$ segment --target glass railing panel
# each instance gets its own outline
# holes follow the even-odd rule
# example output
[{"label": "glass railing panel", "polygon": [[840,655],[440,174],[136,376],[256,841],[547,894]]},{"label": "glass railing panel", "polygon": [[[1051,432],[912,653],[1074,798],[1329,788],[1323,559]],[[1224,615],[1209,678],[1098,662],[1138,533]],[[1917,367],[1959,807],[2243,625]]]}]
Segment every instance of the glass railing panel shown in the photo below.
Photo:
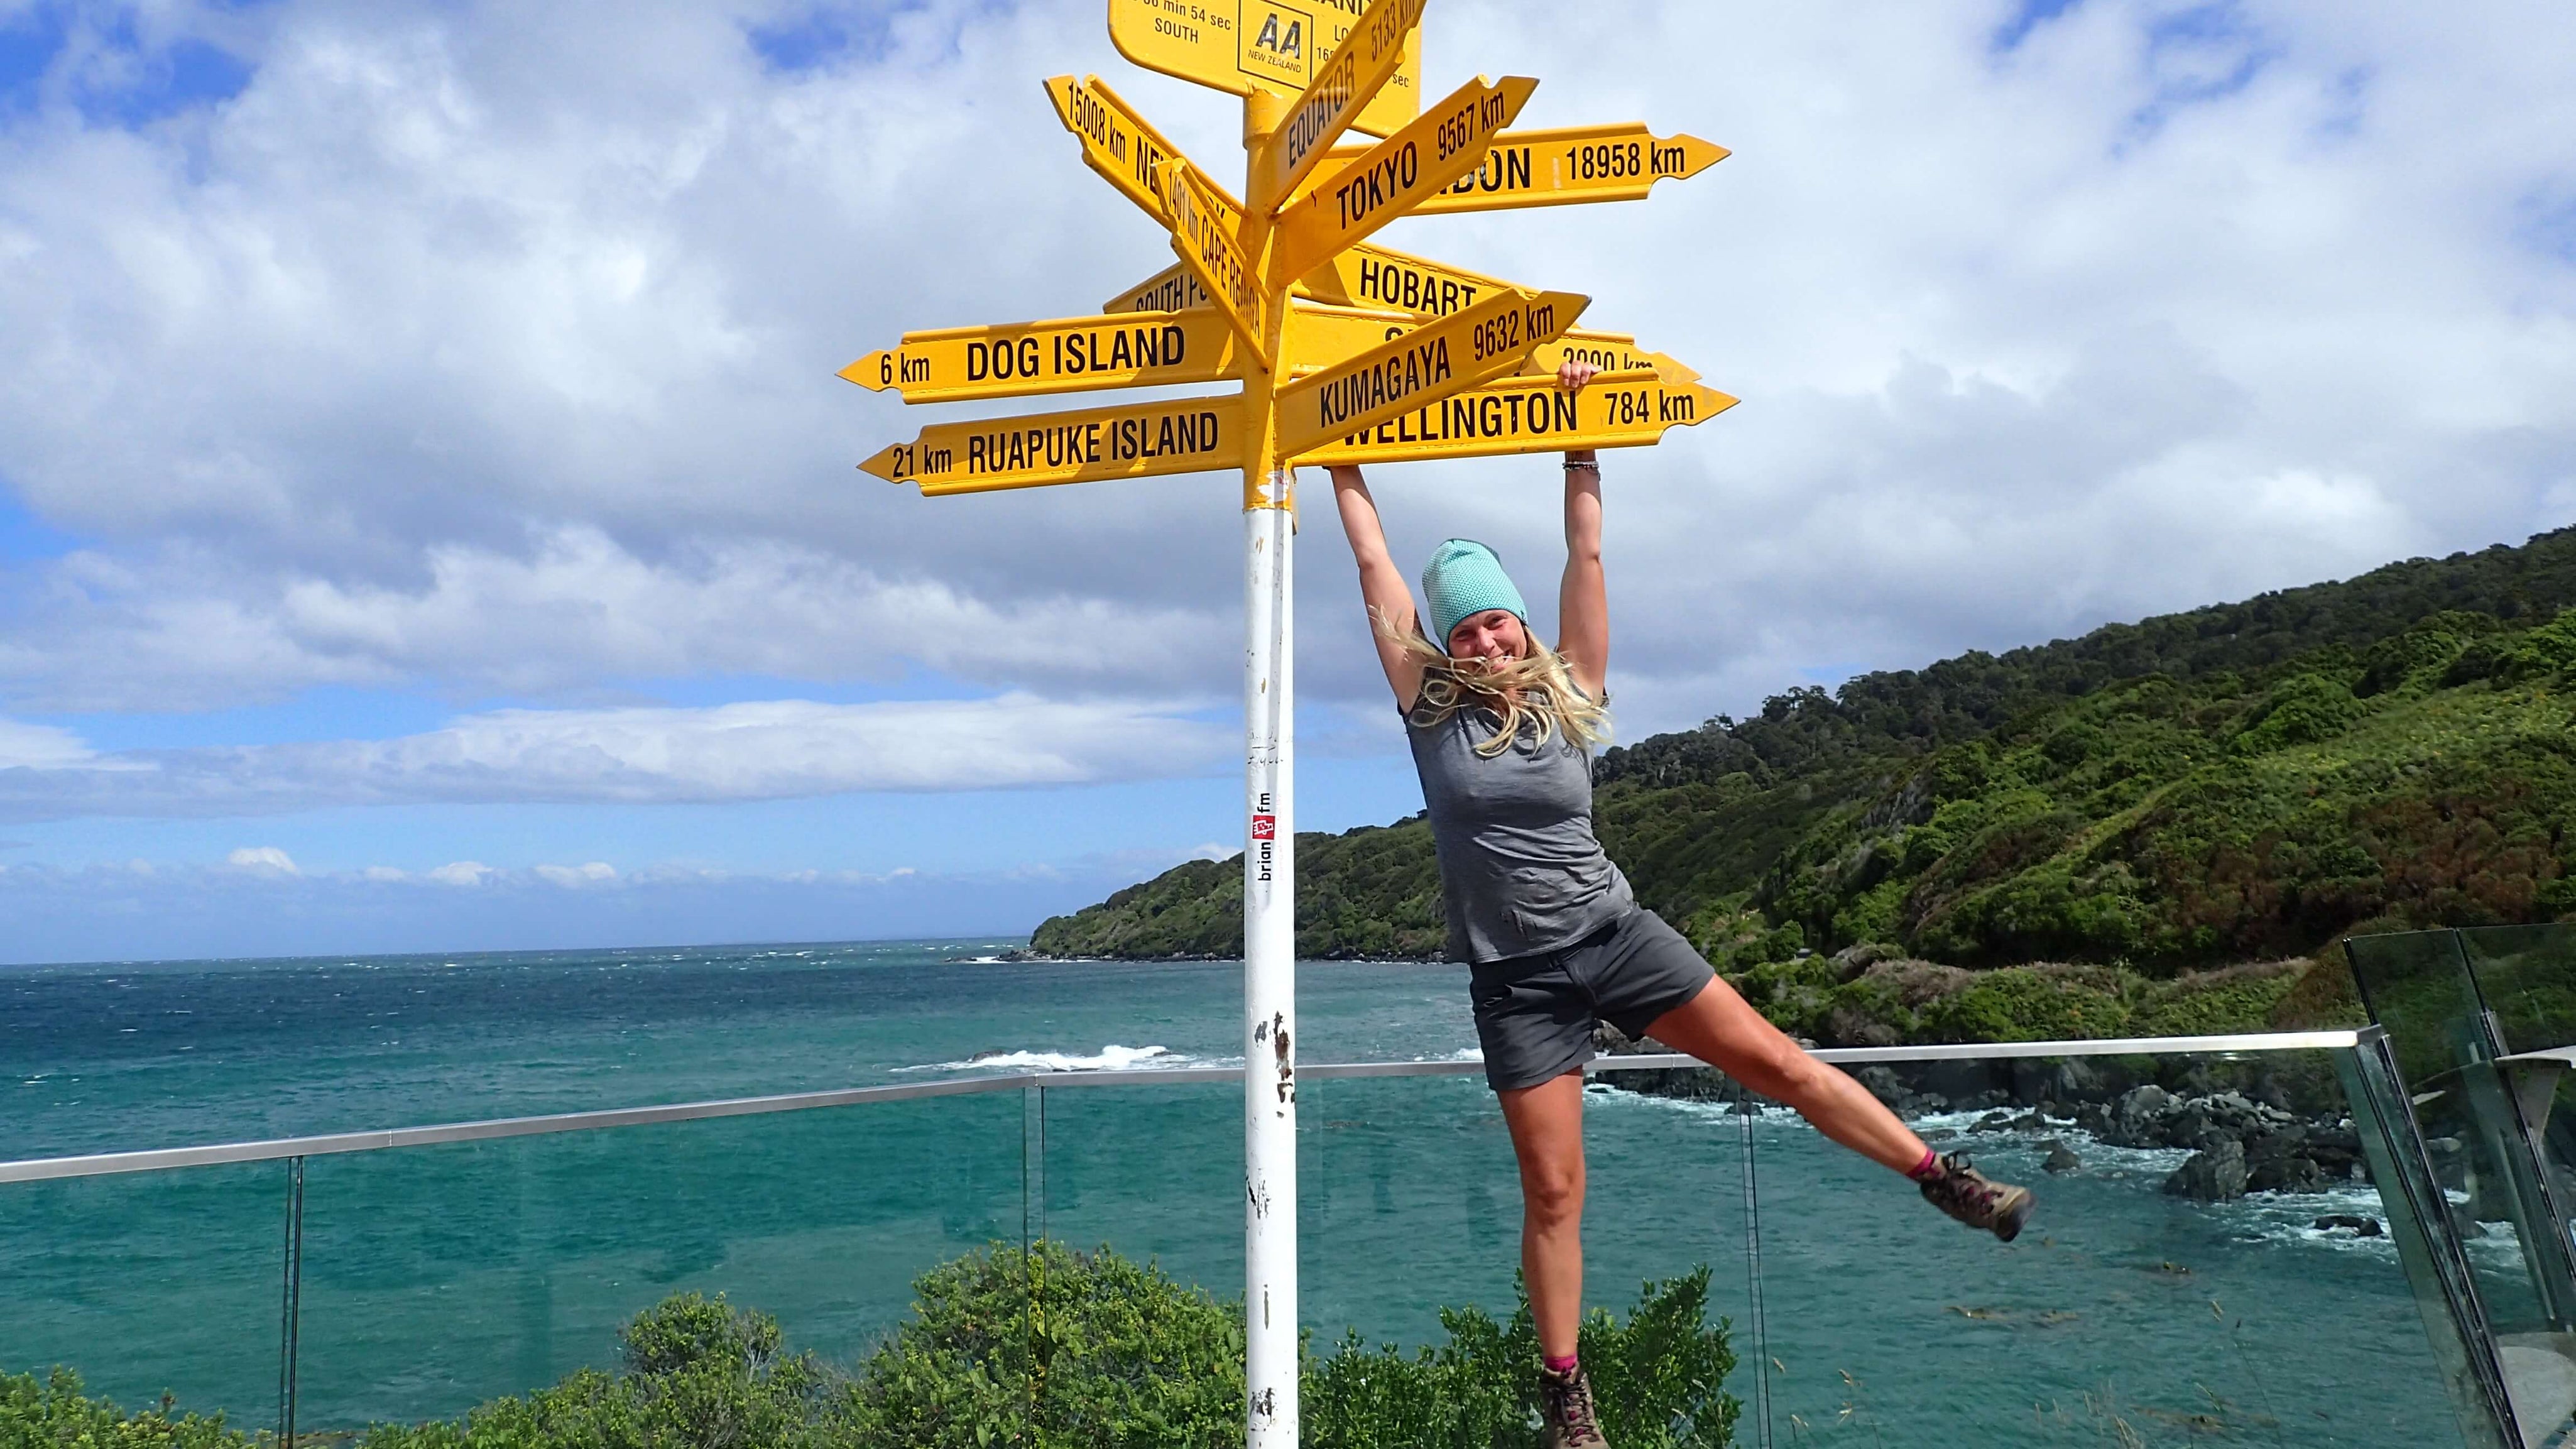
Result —
[{"label": "glass railing panel", "polygon": [[1761,1218],[1775,1430],[1783,1442],[1989,1442],[2008,1425],[2025,1441],[2155,1446],[2236,1442],[2329,1446],[2460,1445],[2462,1435],[2376,1191],[2354,1174],[2360,1145],[2330,1059],[2320,1052],[2248,1058],[2081,1059],[2068,1063],[1978,1062],[1872,1068],[1872,1079],[1916,1094],[1916,1128],[1996,1177],[2033,1186],[2041,1201],[2030,1227],[2010,1246],[1964,1230],[1927,1208],[1903,1181],[1827,1142],[1790,1113],[1769,1110],[1758,1121]]},{"label": "glass railing panel", "polygon": [[2412,1089],[2462,1064],[2487,1055],[2481,1005],[2457,932],[2444,930],[2354,938],[2346,943],[2349,964],[2373,1020],[2388,1030],[2402,1072]]},{"label": "glass railing panel", "polygon": [[224,1415],[236,1429],[272,1429],[278,1404],[288,1163],[270,1162],[0,1185],[0,1372],[44,1374],[56,1364],[76,1370],[90,1394],[136,1410],[172,1393],[181,1411]]},{"label": "glass railing panel", "polygon": [[2465,929],[2456,934],[2485,1006],[2493,1013],[2500,1043],[2508,1053],[2531,1053],[2576,1043],[2576,925],[2536,925]]},{"label": "glass railing panel", "polygon": [[935,1265],[995,1242],[1021,1239],[1023,1097],[1014,1091],[360,1153],[312,1161],[307,1194],[298,1427],[321,1432],[458,1415],[478,1402],[551,1384],[578,1367],[615,1369],[619,1327],[669,1295],[696,1291],[776,1315],[789,1345],[847,1363],[906,1315],[913,1278]]},{"label": "glass railing panel", "polygon": [[1105,1245],[1138,1262],[1155,1262],[1175,1280],[1205,1288],[1220,1299],[1240,1296],[1244,1279],[1243,1094],[1238,1084],[1061,1087],[1043,1092],[1042,1227],[1045,1236],[1084,1252]]},{"label": "glass railing panel", "polygon": [[[1316,1148],[1304,1161],[1301,1289],[1305,1320],[1330,1338],[1355,1328],[1366,1341],[1414,1346],[1442,1340],[1441,1308],[1475,1306],[1505,1320],[1516,1310],[1522,1196],[1508,1130],[1482,1075],[1309,1079],[1302,1094],[1303,1127]],[[1587,1178],[1586,1259],[1592,1302],[1625,1307],[1647,1279],[1669,1279],[1704,1263],[1712,1269],[1712,1315],[1747,1320],[1738,1126],[1726,1103],[1648,1097],[1612,1090],[1605,1079],[1592,1083],[1585,1097]],[[1677,1136],[1693,1145],[1676,1153]]]}]

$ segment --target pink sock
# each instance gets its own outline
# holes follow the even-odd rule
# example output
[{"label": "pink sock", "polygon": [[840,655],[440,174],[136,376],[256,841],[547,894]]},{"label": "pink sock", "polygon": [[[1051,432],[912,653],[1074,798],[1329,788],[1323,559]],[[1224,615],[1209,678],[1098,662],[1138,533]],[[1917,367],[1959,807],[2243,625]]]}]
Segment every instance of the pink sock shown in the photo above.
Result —
[{"label": "pink sock", "polygon": [[1561,1376],[1572,1372],[1577,1365],[1578,1357],[1570,1354],[1561,1358],[1543,1355],[1543,1362],[1548,1371]]},{"label": "pink sock", "polygon": [[1937,1151],[1927,1146],[1923,1160],[1904,1174],[1917,1182],[1931,1181],[1939,1177],[1942,1171]]}]

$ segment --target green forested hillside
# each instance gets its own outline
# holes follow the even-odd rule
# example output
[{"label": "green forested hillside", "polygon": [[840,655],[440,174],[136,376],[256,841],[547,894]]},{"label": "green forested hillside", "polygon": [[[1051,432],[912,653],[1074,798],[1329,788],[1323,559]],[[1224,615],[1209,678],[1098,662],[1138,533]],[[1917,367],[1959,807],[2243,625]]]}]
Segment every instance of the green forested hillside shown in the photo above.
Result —
[{"label": "green forested hillside", "polygon": [[[2568,699],[2575,671],[2576,529],[2513,547],[2396,564],[2361,577],[2124,625],[1998,656],[1980,653],[1771,698],[1760,713],[1607,751],[1596,770],[1599,831],[1644,900],[1738,970],[1868,943],[1895,955],[1972,968],[2041,961],[2118,965],[2151,976],[2308,952],[2357,926],[2546,920],[2576,909],[2576,750]],[[1426,826],[1418,821],[1300,840],[1300,948],[1308,956],[1429,956],[1440,946],[1437,879]],[[1235,955],[1240,949],[1240,861],[1190,864],[1039,929],[1035,949],[1066,955]]]}]

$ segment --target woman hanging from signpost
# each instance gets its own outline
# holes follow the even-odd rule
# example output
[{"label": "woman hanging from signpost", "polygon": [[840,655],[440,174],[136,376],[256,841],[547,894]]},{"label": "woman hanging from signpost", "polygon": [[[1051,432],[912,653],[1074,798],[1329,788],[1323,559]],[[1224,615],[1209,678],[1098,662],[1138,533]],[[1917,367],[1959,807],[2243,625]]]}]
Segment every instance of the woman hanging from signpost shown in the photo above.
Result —
[{"label": "woman hanging from signpost", "polygon": [[[1497,1094],[1516,1153],[1524,1196],[1522,1268],[1544,1362],[1541,1377],[1551,1449],[1606,1449],[1576,1351],[1581,1308],[1582,1076],[1598,1021],[1702,1058],[1754,1092],[1790,1105],[1829,1138],[1918,1183],[1922,1196],[1959,1221],[2011,1242],[2034,1206],[2026,1188],[1989,1181],[1956,1155],[1941,1157],[1853,1078],[1806,1053],[1747,1004],[1672,927],[1639,905],[1593,835],[1590,747],[1606,738],[1608,624],[1602,559],[1600,469],[1592,451],[1565,454],[1564,524],[1567,549],[1555,650],[1533,637],[1522,597],[1485,544],[1454,538],[1439,545],[1421,576],[1429,612],[1421,615],[1386,543],[1374,501],[1357,467],[1330,469],[1339,513],[1355,559],[1381,662],[1398,701],[1426,800],[1442,875],[1450,957],[1470,963],[1472,1005],[1489,1083]],[[1579,390],[1596,369],[1568,361],[1558,385]]]}]

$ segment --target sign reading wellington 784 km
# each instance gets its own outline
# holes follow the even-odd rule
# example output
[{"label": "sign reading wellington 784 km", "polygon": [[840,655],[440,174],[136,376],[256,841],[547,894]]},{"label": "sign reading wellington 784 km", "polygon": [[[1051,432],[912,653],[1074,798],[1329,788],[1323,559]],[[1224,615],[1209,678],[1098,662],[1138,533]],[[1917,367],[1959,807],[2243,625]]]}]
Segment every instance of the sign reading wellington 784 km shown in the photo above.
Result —
[{"label": "sign reading wellington 784 km", "polygon": [[[1518,209],[1645,200],[1660,183],[1689,181],[1729,154],[1709,141],[1619,121],[1516,128],[1540,82],[1530,77],[1468,78],[1435,96],[1421,82],[1421,30],[1429,0],[1107,0],[1110,38],[1133,63],[1241,98],[1246,155],[1239,188],[1181,149],[1097,76],[1048,78],[1044,87],[1080,161],[1139,210],[1136,284],[1112,298],[1070,297],[1060,318],[965,324],[932,317],[842,369],[844,379],[911,404],[996,401],[1141,388],[1181,388],[1183,396],[934,424],[866,459],[864,471],[939,496],[1212,472],[1239,473],[1246,534],[1245,1008],[1246,1442],[1250,1449],[1294,1449],[1298,1441],[1292,591],[1295,468],[1652,446],[1735,405],[1683,363],[1624,334],[1584,327],[1589,298],[1384,247],[1377,233],[1406,216],[1477,216],[1454,225],[1496,226]],[[1575,361],[1597,370],[1578,390],[1559,385],[1559,369]]]}]

